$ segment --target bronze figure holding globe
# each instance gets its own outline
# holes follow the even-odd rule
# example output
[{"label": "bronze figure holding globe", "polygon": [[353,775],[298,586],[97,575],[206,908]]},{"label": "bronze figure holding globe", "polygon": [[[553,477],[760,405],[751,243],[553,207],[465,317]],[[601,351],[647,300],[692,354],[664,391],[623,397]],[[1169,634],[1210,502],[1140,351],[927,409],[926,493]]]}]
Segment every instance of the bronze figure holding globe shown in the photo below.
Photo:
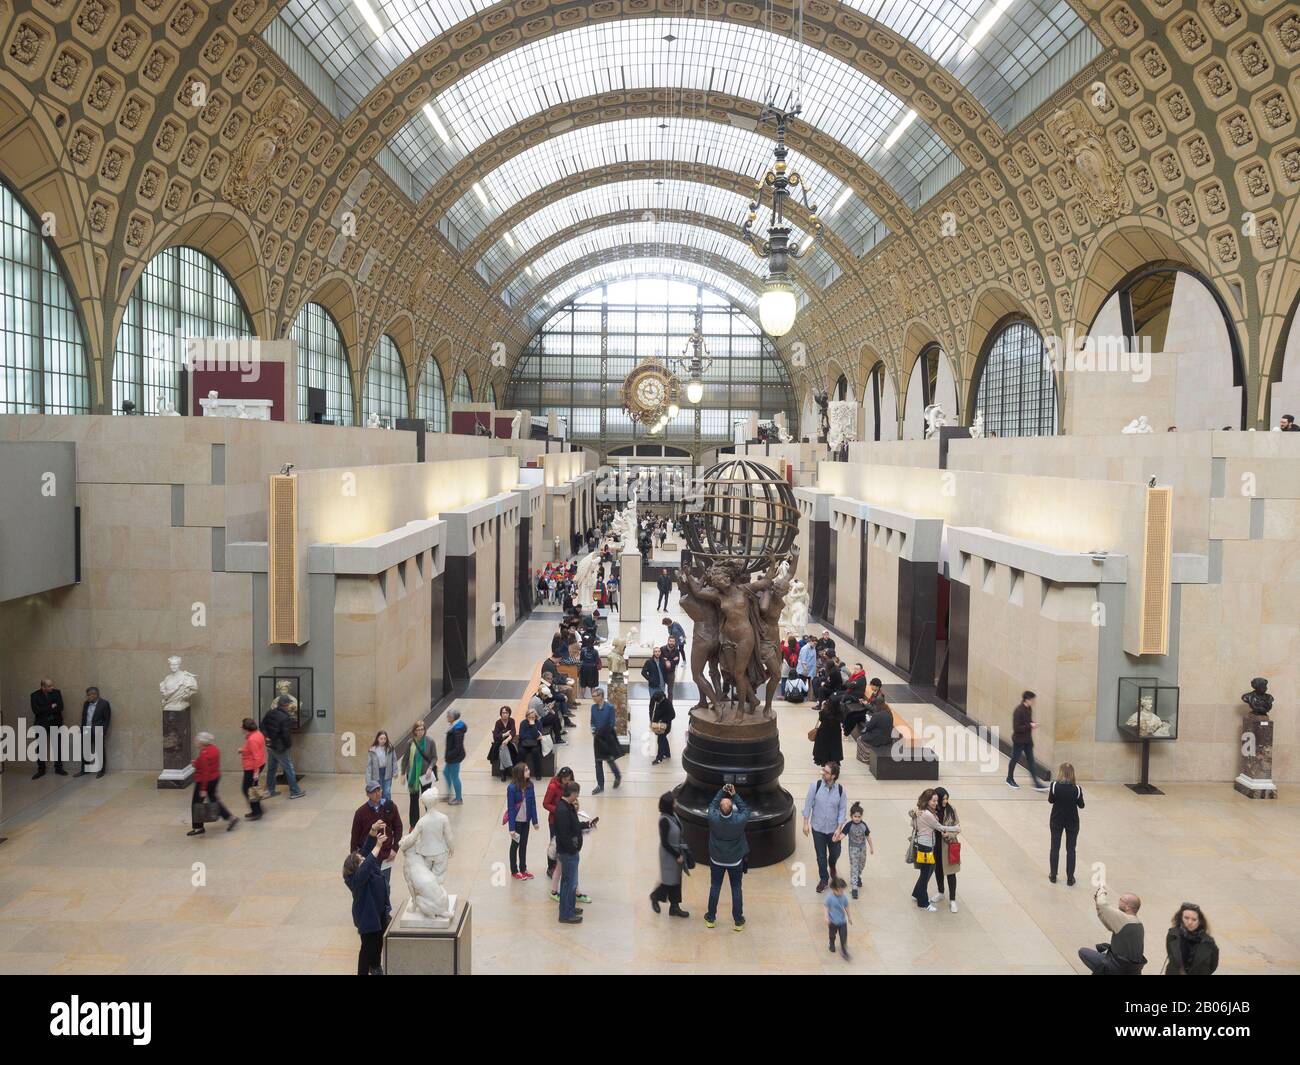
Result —
[{"label": "bronze figure holding globe", "polygon": [[687,780],[676,790],[676,804],[689,843],[704,848],[707,805],[722,784],[735,784],[753,810],[748,829],[751,865],[771,864],[787,857],[794,849],[794,802],[778,781],[784,765],[772,703],[780,680],[782,659],[778,624],[795,559],[798,512],[791,487],[771,468],[748,459],[733,459],[714,466],[703,475],[700,505],[682,515],[682,524],[693,562],[678,573],[682,608],[694,622],[689,664],[700,697],[690,712],[690,728],[683,760]]}]

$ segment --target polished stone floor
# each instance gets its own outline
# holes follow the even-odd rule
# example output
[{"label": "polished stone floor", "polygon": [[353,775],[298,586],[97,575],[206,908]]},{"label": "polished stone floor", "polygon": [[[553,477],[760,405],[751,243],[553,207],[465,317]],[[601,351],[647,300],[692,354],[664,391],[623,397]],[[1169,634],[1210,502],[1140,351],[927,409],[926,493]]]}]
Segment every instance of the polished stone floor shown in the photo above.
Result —
[{"label": "polished stone floor", "polygon": [[[582,801],[602,821],[582,852],[581,884],[592,899],[582,926],[559,926],[542,877],[522,884],[508,877],[508,838],[500,824],[504,790],[485,762],[491,721],[546,652],[558,612],[542,611],[523,624],[475,677],[475,686],[457,703],[470,727],[464,806],[444,807],[458,835],[447,886],[473,904],[475,972],[626,973],[1081,973],[1075,950],[1106,938],[1091,909],[1092,863],[1103,863],[1110,886],[1143,896],[1150,973],[1158,972],[1169,917],[1184,899],[1203,905],[1222,950],[1222,973],[1300,973],[1300,859],[1290,841],[1300,837],[1300,795],[1257,804],[1236,795],[1228,783],[1170,786],[1163,797],[1139,797],[1121,784],[1087,785],[1080,841],[1080,885],[1047,882],[1048,806],[1043,794],[1005,787],[1005,761],[978,743],[946,752],[941,776],[964,827],[958,913],[917,911],[909,895],[915,873],[902,862],[916,783],[877,783],[857,761],[847,761],[843,778],[852,799],[862,800],[876,845],[850,934],[850,963],[828,953],[811,842],[803,837],[789,863],[752,872],[745,880],[747,931],[732,932],[725,901],[715,930],[702,924],[708,872],[700,869],[685,885],[688,922],[654,915],[645,897],[657,878],[656,797],[680,780],[681,727],[673,733],[673,761],[651,767],[644,700],[632,702],[633,740],[622,787]],[[272,799],[262,822],[188,839],[188,793],[158,792],[152,773],[110,772],[103,780],[79,779],[41,794],[25,791],[23,805],[0,832],[0,973],[350,973],[358,944],[350,922],[350,898],[340,878],[353,809],[363,801],[360,777],[312,775],[305,800]],[[777,702],[788,788],[800,803],[815,773],[806,736],[814,711]],[[580,727],[558,751],[588,792],[594,784],[590,736]],[[918,724],[941,728],[951,722],[933,707],[894,700],[895,709]],[[545,827],[532,847],[530,867],[544,874]],[[406,894],[399,866],[392,875],[395,901]],[[902,682],[882,667],[867,665],[891,686]],[[655,621],[653,589],[646,589],[645,617]],[[234,776],[226,776],[226,798],[238,797]],[[945,735],[954,743],[970,738],[954,729]]]}]

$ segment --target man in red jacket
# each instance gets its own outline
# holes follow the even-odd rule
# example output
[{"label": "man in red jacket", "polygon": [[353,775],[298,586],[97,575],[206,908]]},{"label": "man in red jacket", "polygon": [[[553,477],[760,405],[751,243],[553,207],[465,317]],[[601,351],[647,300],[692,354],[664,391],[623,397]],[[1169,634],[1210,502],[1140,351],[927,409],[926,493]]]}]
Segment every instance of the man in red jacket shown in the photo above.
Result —
[{"label": "man in red jacket", "polygon": [[376,856],[386,882],[391,883],[391,871],[403,830],[399,812],[392,800],[383,800],[381,784],[368,780],[365,785],[367,800],[354,814],[349,849],[351,854],[361,850],[362,844],[376,821],[384,821],[386,832]]}]

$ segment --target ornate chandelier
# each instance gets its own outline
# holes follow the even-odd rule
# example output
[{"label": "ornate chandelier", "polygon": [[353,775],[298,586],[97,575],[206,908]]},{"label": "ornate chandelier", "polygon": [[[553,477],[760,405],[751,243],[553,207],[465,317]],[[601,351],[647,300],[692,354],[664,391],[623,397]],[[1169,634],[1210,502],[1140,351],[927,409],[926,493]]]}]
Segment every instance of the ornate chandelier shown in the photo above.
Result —
[{"label": "ornate chandelier", "polygon": [[[756,193],[741,231],[744,238],[768,263],[767,283],[759,301],[759,318],[763,329],[773,337],[785,336],[793,326],[797,311],[797,304],[793,286],[789,277],[789,261],[807,255],[823,228],[817,214],[817,205],[809,203],[804,182],[798,172],[788,172],[786,160],[788,150],[785,139],[788,120],[799,114],[801,107],[797,105],[786,112],[771,104],[765,108],[759,121],[775,120],[777,142],[774,151],[775,162],[759,182]],[[790,243],[791,226],[785,222],[784,203],[795,187],[799,190],[804,206],[809,210],[812,233],[808,242],[802,246]],[[760,241],[753,228],[766,191],[770,196],[771,221],[766,239]]]}]

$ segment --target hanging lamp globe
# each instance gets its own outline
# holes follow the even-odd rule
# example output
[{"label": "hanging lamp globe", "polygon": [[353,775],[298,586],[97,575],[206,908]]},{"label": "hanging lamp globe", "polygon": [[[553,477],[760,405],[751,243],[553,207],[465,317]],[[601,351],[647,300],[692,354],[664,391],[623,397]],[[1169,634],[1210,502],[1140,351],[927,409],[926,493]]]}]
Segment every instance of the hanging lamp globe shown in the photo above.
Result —
[{"label": "hanging lamp globe", "polygon": [[797,313],[797,303],[793,287],[788,281],[773,278],[768,281],[759,300],[759,317],[761,326],[768,335],[778,338],[784,336],[793,328]]}]

